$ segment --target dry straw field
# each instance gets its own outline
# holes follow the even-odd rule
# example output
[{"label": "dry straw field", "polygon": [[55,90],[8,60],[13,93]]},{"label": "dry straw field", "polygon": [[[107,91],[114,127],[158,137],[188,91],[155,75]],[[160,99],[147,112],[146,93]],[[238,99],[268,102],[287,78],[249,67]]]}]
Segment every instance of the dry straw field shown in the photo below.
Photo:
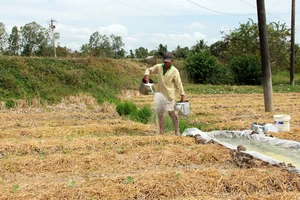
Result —
[{"label": "dry straw field", "polygon": [[[235,152],[217,144],[198,144],[193,137],[178,137],[169,132],[164,135],[158,135],[157,125],[137,123],[121,117],[115,112],[115,105],[107,103],[99,106],[93,98],[83,95],[76,97],[68,97],[57,106],[41,106],[38,99],[33,106],[19,100],[17,108],[10,110],[1,109],[0,118],[0,199],[134,199],[231,199],[242,200],[246,199],[295,200],[300,199],[300,176],[280,166],[272,166],[259,160],[249,157],[240,163]],[[274,94],[274,101],[275,113],[264,113],[263,94],[187,95],[191,106],[191,114],[187,117],[195,123],[206,125],[203,131],[222,130],[242,130],[249,129],[252,122],[272,123],[274,114],[289,114],[291,118],[291,131],[283,133],[271,133],[277,137],[300,141],[300,94],[296,93]],[[153,96],[140,96],[136,92],[124,91],[121,98],[133,100],[138,106],[145,104],[152,104]]]}]

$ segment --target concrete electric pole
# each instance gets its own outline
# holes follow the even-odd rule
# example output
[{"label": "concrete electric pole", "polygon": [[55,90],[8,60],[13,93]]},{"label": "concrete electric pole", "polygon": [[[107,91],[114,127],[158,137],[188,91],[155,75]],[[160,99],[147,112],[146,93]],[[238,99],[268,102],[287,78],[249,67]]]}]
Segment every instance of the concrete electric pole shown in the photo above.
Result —
[{"label": "concrete electric pole", "polygon": [[55,42],[54,29],[56,28],[54,24],[55,22],[56,24],[56,21],[52,19],[51,19],[49,27],[51,28],[52,34],[52,42],[54,53],[54,57],[56,58],[57,57],[56,52]]},{"label": "concrete electric pole", "polygon": [[272,112],[274,111],[273,104],[273,96],[272,81],[272,77],[270,63],[269,53],[268,40],[268,36],[266,24],[265,0],[257,0],[257,13],[258,17],[259,35],[260,42],[261,58],[262,67],[263,83],[264,94],[265,112]]},{"label": "concrete electric pole", "polygon": [[291,25],[291,44],[290,61],[290,85],[294,86],[294,82],[295,66],[295,0],[292,0],[292,4]]}]

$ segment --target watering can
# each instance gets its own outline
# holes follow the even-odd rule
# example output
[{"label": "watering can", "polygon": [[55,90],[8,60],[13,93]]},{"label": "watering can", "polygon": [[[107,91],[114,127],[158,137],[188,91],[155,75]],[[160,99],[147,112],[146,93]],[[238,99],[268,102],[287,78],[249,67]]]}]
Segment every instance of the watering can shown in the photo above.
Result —
[{"label": "watering can", "polygon": [[188,100],[184,101],[186,102],[177,102],[175,106],[175,108],[179,113],[179,114],[183,115],[187,115],[190,114],[190,105]]},{"label": "watering can", "polygon": [[148,95],[153,94],[155,93],[153,87],[154,83],[152,79],[149,79],[149,83],[145,83],[147,82],[143,79],[145,78],[143,78],[141,83],[139,87],[139,91],[141,94]]}]

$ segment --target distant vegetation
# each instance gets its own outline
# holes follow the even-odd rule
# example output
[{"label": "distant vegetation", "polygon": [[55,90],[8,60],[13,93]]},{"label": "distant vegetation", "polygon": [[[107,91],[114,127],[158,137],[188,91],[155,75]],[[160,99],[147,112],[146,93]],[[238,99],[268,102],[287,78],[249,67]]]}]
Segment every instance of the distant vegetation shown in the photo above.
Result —
[{"label": "distant vegetation", "polygon": [[[60,34],[54,30],[54,34],[52,37],[52,31],[49,27],[45,28],[35,22],[31,22],[20,27],[14,26],[8,35],[5,25],[0,21],[0,55],[21,56],[29,56],[71,58],[86,57],[122,59],[126,58],[137,59],[144,59],[149,56],[153,56],[160,58],[165,51],[169,51],[173,53],[176,59],[185,60],[194,55],[204,51],[215,58],[216,62],[222,66],[222,70],[212,69],[216,66],[210,66],[213,72],[225,72],[227,66],[234,59],[249,55],[260,61],[260,50],[258,24],[249,19],[246,23],[241,23],[240,26],[228,33],[223,33],[222,39],[208,46],[205,40],[200,40],[190,47],[182,47],[178,45],[175,49],[168,49],[167,45],[159,44],[155,49],[149,50],[143,47],[132,49],[127,52],[124,49],[126,45],[123,41],[122,37],[113,35],[102,35],[97,31],[94,32],[86,43],[81,46],[79,51],[60,46],[59,42]],[[270,60],[272,71],[276,72],[289,70],[290,54],[290,39],[291,31],[286,24],[282,24],[278,22],[271,22],[267,24],[268,34],[268,40],[270,52]],[[196,82],[218,82],[218,80],[193,80]],[[296,71],[299,71],[299,57],[296,60]],[[299,51],[299,44],[295,44],[296,56]]]},{"label": "distant vegetation", "polygon": [[[120,36],[110,35],[109,37],[96,31],[90,37],[89,41],[81,47],[80,51],[73,51],[65,47],[58,46],[54,48],[52,40],[59,41],[59,33],[54,33],[54,38],[50,37],[51,30],[45,28],[34,22],[29,23],[19,28],[13,27],[10,35],[8,35],[4,24],[0,22],[0,101],[8,107],[13,107],[17,99],[24,99],[29,102],[33,99],[37,98],[46,103],[56,103],[66,96],[81,94],[87,94],[93,96],[100,104],[105,101],[118,102],[118,96],[122,90],[137,90],[144,72],[145,68],[160,62],[162,54],[166,51],[172,51],[175,58],[174,65],[180,70],[186,92],[193,93],[221,94],[226,93],[262,93],[262,74],[258,30],[258,24],[249,19],[246,23],[224,35],[223,39],[208,46],[204,40],[199,40],[192,48],[178,46],[175,50],[168,50],[166,45],[160,44],[155,50],[149,51],[144,46],[126,53],[123,47],[125,46]],[[273,75],[273,85],[274,92],[299,92],[299,86],[300,60],[297,56],[300,45],[296,45],[295,75],[294,86],[289,85],[290,51],[290,29],[284,24],[272,22],[268,24],[268,37],[271,68]],[[52,53],[55,48],[58,58]],[[150,60],[145,57],[153,56]],[[156,81],[155,75],[152,80]]]},{"label": "distant vegetation", "polygon": [[[54,104],[60,102],[63,97],[81,94],[87,94],[92,96],[97,99],[98,103],[100,104],[106,101],[110,102],[119,103],[118,97],[122,90],[138,90],[145,68],[151,66],[146,63],[132,60],[101,58],[103,59],[96,58],[58,59],[50,58],[28,57],[22,57],[0,56],[0,101],[5,102],[7,107],[13,107],[17,99],[25,99],[29,102],[33,99],[38,98],[43,102],[50,104]],[[189,78],[184,61],[180,60],[175,60],[174,64],[181,72],[185,90],[189,93],[199,94],[203,93],[210,94],[235,93],[263,93],[262,85],[254,86],[247,85],[243,86],[231,85],[194,84]],[[273,75],[273,88],[275,92],[300,92],[300,88],[299,84],[293,86],[289,85],[289,72],[279,72]],[[296,83],[300,82],[300,76],[296,75]],[[155,75],[153,78],[155,82],[157,81]]]},{"label": "distant vegetation", "polygon": [[60,60],[52,58],[37,58],[0,56],[0,101],[5,101],[8,107],[13,106],[14,100],[21,99],[31,100],[34,98],[38,98],[48,103],[56,103],[60,101],[62,97],[83,93],[88,94],[97,99],[100,104],[105,101],[117,101],[117,95],[120,94],[122,89],[131,89],[133,90],[137,88],[143,72],[142,65],[135,62],[122,61],[111,59],[66,59]]}]

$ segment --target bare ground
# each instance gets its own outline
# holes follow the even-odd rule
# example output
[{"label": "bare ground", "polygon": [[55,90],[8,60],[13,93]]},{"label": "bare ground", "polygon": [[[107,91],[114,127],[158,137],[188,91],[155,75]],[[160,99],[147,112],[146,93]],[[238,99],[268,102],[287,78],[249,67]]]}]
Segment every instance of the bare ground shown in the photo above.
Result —
[{"label": "bare ground", "polygon": [[[284,166],[274,166],[241,153],[226,148],[217,144],[198,144],[193,137],[177,137],[171,132],[159,136],[156,124],[140,124],[118,116],[114,105],[106,103],[99,107],[91,97],[69,97],[59,105],[43,107],[38,104],[29,106],[26,102],[19,102],[19,107],[12,110],[1,110],[0,119],[0,199],[181,199],[288,199],[300,199],[300,175],[289,171]],[[264,111],[263,95],[254,94],[240,95],[235,94],[213,95],[188,95],[191,107],[191,113],[188,117],[190,121],[204,125],[204,131],[221,130],[242,130],[249,129],[252,122],[272,123],[274,114],[289,114],[291,118],[291,132],[270,133],[276,137],[293,140],[300,141],[300,94],[296,93],[274,94],[274,113],[269,113]],[[133,100],[139,106],[145,104],[152,104],[153,96],[141,96],[133,92],[125,91],[120,98]]]}]

